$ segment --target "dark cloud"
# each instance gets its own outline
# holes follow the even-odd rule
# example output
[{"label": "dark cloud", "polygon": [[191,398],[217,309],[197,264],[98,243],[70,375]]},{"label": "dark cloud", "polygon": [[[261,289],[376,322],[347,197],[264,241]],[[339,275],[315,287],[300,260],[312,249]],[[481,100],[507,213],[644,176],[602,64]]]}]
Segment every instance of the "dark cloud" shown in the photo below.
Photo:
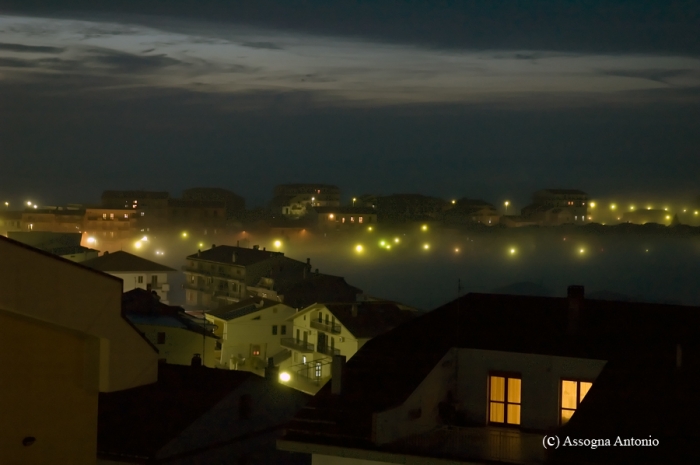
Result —
[{"label": "dark cloud", "polygon": [[66,49],[57,47],[45,46],[33,46],[21,44],[9,43],[0,43],[0,50],[28,53],[52,53],[57,54],[61,53]]},{"label": "dark cloud", "polygon": [[258,49],[281,50],[282,51],[283,47],[282,47],[272,42],[245,42],[240,44],[243,46]]},{"label": "dark cloud", "polygon": [[666,70],[668,69],[647,69],[643,70],[609,70],[601,71],[601,74],[616,76],[640,78],[667,84],[668,79],[671,78],[697,72],[696,70],[688,69]]},{"label": "dark cloud", "polygon": [[0,67],[21,68],[27,68],[36,67],[36,61],[14,58],[0,57]]},{"label": "dark cloud", "polygon": [[108,66],[120,72],[133,73],[156,70],[176,65],[182,65],[186,63],[163,54],[155,55],[138,55],[114,50],[100,49],[98,50],[92,50],[90,55],[87,59],[89,62]]}]

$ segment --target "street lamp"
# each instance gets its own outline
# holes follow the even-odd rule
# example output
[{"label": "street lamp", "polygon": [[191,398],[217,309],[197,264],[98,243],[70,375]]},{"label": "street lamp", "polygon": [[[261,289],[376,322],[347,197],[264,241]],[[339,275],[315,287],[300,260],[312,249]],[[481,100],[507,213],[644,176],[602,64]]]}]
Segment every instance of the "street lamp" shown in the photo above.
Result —
[{"label": "street lamp", "polygon": [[352,206],[354,207],[355,205],[356,199],[354,196],[352,199],[353,204],[352,202]]},{"label": "street lamp", "polygon": [[4,204],[6,207],[7,208],[9,208],[9,202],[5,201]]},{"label": "street lamp", "polygon": [[507,216],[507,210],[510,203],[509,201],[505,201],[504,203],[505,207],[505,212]]}]

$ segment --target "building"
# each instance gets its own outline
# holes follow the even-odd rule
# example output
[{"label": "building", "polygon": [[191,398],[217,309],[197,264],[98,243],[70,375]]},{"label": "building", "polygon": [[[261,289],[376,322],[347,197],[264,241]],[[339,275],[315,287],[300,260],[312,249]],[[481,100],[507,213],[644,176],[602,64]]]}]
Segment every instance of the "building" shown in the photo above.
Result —
[{"label": "building", "polygon": [[78,232],[69,232],[65,233],[53,232],[25,231],[9,232],[8,237],[19,242],[32,246],[47,252],[75,262],[83,262],[98,257],[100,251],[90,248],[81,246],[82,234]]},{"label": "building", "polygon": [[215,327],[215,334],[221,339],[216,356],[218,366],[236,370],[250,371],[262,376],[269,358],[273,357],[273,363],[277,366],[291,355],[290,351],[281,346],[280,338],[291,333],[291,324],[287,319],[297,311],[293,308],[275,300],[260,298],[248,298],[236,303],[206,312],[206,317]]},{"label": "building", "polygon": [[267,251],[256,246],[251,249],[242,247],[213,245],[211,249],[200,251],[187,257],[187,264],[183,267],[186,277],[185,287],[186,291],[186,305],[215,311],[219,306],[238,302],[252,296],[255,296],[277,300],[277,290],[282,286],[287,286],[291,283],[301,281],[308,270],[309,265],[286,257],[282,252]]},{"label": "building", "polygon": [[200,357],[204,366],[213,368],[216,363],[215,352],[220,343],[218,336],[204,326],[204,322],[189,315],[180,307],[167,305],[151,292],[140,288],[136,288],[122,294],[122,310],[125,316],[159,351],[159,362],[182,365],[190,365],[196,355]]},{"label": "building", "polygon": [[226,225],[227,215],[226,202],[219,200],[187,200],[169,199],[168,204],[168,224],[172,227],[176,228],[193,229],[199,230],[206,234],[215,234],[223,231]]},{"label": "building", "polygon": [[10,232],[17,231],[22,231],[22,211],[16,211],[0,210],[0,235],[6,235]]},{"label": "building", "polygon": [[81,232],[84,226],[85,208],[77,206],[70,206],[68,207],[47,207],[39,209],[28,208],[22,214],[21,225],[21,229],[25,231],[66,232]]},{"label": "building", "polygon": [[315,207],[309,211],[310,216],[314,219],[314,223],[319,230],[324,231],[347,230],[370,226],[377,223],[377,211],[369,207],[335,206],[333,207]]},{"label": "building", "polygon": [[144,225],[149,228],[160,227],[167,224],[168,214],[168,201],[170,197],[168,192],[160,191],[126,190],[124,191],[112,190],[103,191],[101,198],[101,205],[105,208],[130,209],[137,210],[144,213]]},{"label": "building", "polygon": [[499,224],[501,215],[493,205],[481,199],[474,199],[462,198],[454,202],[449,209],[444,212],[443,216],[443,220],[446,224],[467,225],[481,224],[487,226],[493,226]]},{"label": "building", "polygon": [[291,357],[283,362],[280,369],[290,377],[286,383],[305,392],[315,393],[331,378],[331,363],[333,355],[344,355],[348,360],[370,339],[416,317],[417,312],[394,302],[375,301],[354,303],[319,303],[311,305],[287,318],[291,325],[291,331],[285,336],[281,336],[281,345],[291,351]]},{"label": "building", "polygon": [[83,262],[84,266],[106,273],[121,279],[123,283],[123,292],[127,292],[137,288],[155,292],[164,304],[168,304],[168,293],[170,289],[168,281],[168,274],[177,271],[172,268],[137,256],[123,251],[110,253],[106,252],[100,257]]},{"label": "building", "polygon": [[207,201],[223,202],[226,210],[226,216],[228,219],[235,218],[245,211],[245,199],[242,197],[228,190],[219,188],[191,188],[184,191],[182,196],[183,200]]},{"label": "building", "polygon": [[443,199],[417,194],[394,194],[392,195],[376,197],[376,209],[379,215],[379,221],[384,222],[393,222],[400,223],[416,221],[436,220],[442,216],[442,213],[451,205]]},{"label": "building", "polygon": [[[583,286],[570,286],[567,298],[479,294],[469,294],[410,321],[367,342],[349,362],[336,355],[333,378],[292,421],[278,447],[282,450],[311,453],[315,464],[429,463],[433,464],[480,463],[558,464],[609,463],[695,463],[700,457],[696,446],[700,431],[695,421],[700,409],[694,393],[700,384],[699,358],[700,308],[585,299]],[[591,447],[591,439],[614,441],[618,438],[656,438],[662,447]],[[585,447],[559,447],[568,437],[590,441]]]},{"label": "building", "polygon": [[298,218],[307,214],[312,207],[325,207],[329,206],[336,207],[340,206],[340,190],[337,186],[321,184],[284,184],[275,187],[272,205],[273,213],[277,213],[292,218]]},{"label": "building", "polygon": [[99,465],[158,463],[177,465],[194,464],[234,464],[265,465],[270,464],[309,465],[308,456],[280,451],[275,448],[275,440],[282,435],[284,424],[308,402],[309,396],[248,372],[209,369],[202,367],[160,364],[157,383],[121,392],[100,395],[97,456]]},{"label": "building", "polygon": [[585,224],[588,220],[588,196],[585,192],[574,189],[546,189],[534,192],[532,204],[523,208],[521,212],[522,216],[545,226],[565,224]]},{"label": "building", "polygon": [[84,465],[96,463],[98,415],[98,393],[114,392],[153,383],[157,378],[157,350],[133,328],[120,312],[121,282],[117,279],[12,240],[0,236],[0,365],[3,374],[0,378],[0,456],[3,464],[67,464]]},{"label": "building", "polygon": [[83,232],[89,237],[99,241],[118,241],[126,239],[130,239],[139,234],[143,228],[141,227],[145,212],[139,209],[117,208],[98,208],[88,207],[85,211],[83,226]]}]

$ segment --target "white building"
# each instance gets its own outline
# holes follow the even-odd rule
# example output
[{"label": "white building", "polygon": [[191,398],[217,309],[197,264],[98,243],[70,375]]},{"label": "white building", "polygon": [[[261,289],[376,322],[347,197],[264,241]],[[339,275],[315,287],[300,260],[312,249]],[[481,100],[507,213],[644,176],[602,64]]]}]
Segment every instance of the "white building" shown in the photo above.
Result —
[{"label": "white building", "polygon": [[82,265],[98,270],[119,278],[123,280],[123,293],[138,288],[156,292],[164,304],[168,304],[168,293],[170,289],[168,282],[168,274],[177,271],[169,267],[137,256],[123,251],[111,253],[106,252],[100,257],[82,262]]}]

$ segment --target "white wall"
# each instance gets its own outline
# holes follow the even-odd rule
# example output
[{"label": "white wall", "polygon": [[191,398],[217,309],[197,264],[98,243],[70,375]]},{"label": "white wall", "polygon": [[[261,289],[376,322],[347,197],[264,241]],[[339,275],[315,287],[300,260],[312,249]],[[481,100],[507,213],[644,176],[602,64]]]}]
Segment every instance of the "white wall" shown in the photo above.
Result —
[{"label": "white wall", "polygon": [[605,365],[606,361],[574,358],[471,349],[458,349],[458,387],[454,397],[462,404],[460,410],[465,412],[469,421],[487,424],[488,378],[490,371],[502,371],[520,373],[522,381],[521,388],[521,427],[545,430],[559,425],[560,405],[560,383],[562,378],[595,380]]},{"label": "white wall", "polygon": [[[137,288],[146,290],[148,284],[151,284],[153,275],[157,277],[157,287],[168,283],[168,273],[164,272],[109,272],[108,274],[122,279],[123,283],[123,292],[127,292]],[[164,288],[154,289],[160,298],[162,303],[168,304],[168,295],[169,285]],[[142,283],[138,282],[138,277],[142,277]]]}]

